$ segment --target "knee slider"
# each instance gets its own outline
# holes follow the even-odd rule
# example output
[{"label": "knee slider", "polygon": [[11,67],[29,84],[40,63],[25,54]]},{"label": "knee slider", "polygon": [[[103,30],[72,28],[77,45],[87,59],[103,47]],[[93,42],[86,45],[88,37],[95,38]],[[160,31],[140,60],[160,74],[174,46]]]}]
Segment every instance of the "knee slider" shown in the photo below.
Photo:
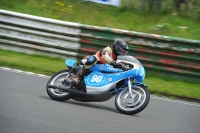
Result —
[{"label": "knee slider", "polygon": [[93,65],[97,60],[95,56],[89,56],[89,58],[87,58],[86,66],[87,65]]}]

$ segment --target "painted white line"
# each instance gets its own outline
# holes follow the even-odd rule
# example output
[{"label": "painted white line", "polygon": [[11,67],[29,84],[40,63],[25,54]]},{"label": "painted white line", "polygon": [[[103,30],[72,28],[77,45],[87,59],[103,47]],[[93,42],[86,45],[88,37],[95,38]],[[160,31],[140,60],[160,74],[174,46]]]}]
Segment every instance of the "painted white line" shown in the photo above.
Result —
[{"label": "painted white line", "polygon": [[188,102],[181,100],[176,100],[165,97],[160,97],[152,95],[151,98],[153,98],[166,101],[179,103],[184,104],[195,106],[196,106],[200,107],[200,104],[198,103],[192,102]]},{"label": "painted white line", "polygon": [[[41,74],[36,74],[31,72],[27,72],[15,69],[12,69],[4,67],[0,67],[0,70],[8,71],[22,74],[33,76],[44,78],[48,78],[48,79],[52,76],[49,76]],[[153,98],[166,101],[174,102],[184,104],[195,106],[196,106],[200,107],[200,104],[199,103],[189,102],[184,101],[180,100],[176,100],[165,97],[160,97],[152,95],[151,94],[151,98]]]},{"label": "painted white line", "polygon": [[0,70],[8,71],[22,74],[33,76],[44,78],[48,78],[48,80],[51,76],[44,75],[42,74],[38,74],[31,72],[22,71],[17,69],[13,69],[2,67],[0,67]]}]

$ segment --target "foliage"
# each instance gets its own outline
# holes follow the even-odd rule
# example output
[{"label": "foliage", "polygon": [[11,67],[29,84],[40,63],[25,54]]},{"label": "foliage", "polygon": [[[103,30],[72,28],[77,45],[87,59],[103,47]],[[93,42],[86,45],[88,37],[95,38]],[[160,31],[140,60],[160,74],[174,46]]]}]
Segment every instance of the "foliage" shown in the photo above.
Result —
[{"label": "foliage", "polygon": [[[23,13],[28,14],[50,18],[67,21],[74,22],[82,23],[84,24],[101,26],[120,29],[127,30],[157,34],[184,38],[200,40],[200,22],[197,16],[200,14],[200,2],[196,2],[194,9],[194,14],[190,17],[183,13],[177,14],[174,9],[172,4],[172,0],[166,0],[162,2],[162,7],[161,11],[154,10],[150,12],[148,9],[148,4],[145,5],[145,9],[141,11],[141,0],[122,0],[122,6],[119,8],[111,6],[107,6],[95,3],[90,2],[86,2],[82,0],[35,0],[1,0],[0,8],[5,10],[9,10]],[[157,29],[158,25],[162,25],[162,28],[158,28]],[[185,26],[187,28],[181,28]]]}]

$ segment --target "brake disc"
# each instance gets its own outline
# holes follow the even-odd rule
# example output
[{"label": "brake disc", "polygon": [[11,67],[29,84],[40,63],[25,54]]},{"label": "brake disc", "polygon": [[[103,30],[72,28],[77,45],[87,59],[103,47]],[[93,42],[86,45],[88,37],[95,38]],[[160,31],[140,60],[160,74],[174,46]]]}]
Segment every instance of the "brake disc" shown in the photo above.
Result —
[{"label": "brake disc", "polygon": [[123,98],[123,102],[125,106],[131,107],[136,105],[140,102],[141,98],[141,94],[139,92],[135,91],[134,92],[133,94],[132,92],[133,96],[132,98],[131,95],[128,93],[125,94]]}]

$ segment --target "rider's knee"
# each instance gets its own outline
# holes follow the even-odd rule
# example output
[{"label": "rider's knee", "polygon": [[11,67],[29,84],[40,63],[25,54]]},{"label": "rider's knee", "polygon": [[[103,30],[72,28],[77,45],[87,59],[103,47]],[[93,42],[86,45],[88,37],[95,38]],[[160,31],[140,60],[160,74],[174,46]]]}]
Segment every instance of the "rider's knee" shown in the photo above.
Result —
[{"label": "rider's knee", "polygon": [[89,58],[87,58],[86,66],[87,65],[93,65],[97,60],[98,59],[94,56],[89,56]]},{"label": "rider's knee", "polygon": [[94,56],[90,56],[87,58],[87,62],[85,64],[85,68],[87,69],[91,67],[97,63],[97,58]]}]

